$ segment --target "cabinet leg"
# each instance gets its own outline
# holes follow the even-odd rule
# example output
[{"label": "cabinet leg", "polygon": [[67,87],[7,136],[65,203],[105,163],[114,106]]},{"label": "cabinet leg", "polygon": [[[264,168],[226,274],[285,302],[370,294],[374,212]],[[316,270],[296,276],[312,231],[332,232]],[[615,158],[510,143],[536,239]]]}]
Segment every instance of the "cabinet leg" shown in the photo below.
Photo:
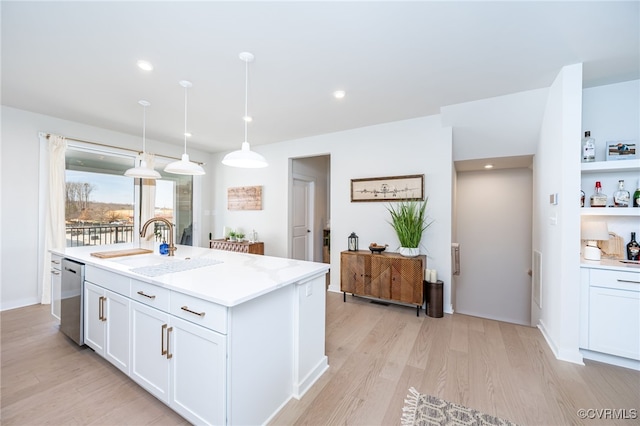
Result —
[{"label": "cabinet leg", "polygon": [[346,292],[343,292],[343,303],[346,303]]},{"label": "cabinet leg", "polygon": [[417,306],[417,310],[416,312],[418,318],[420,315],[420,306]]}]

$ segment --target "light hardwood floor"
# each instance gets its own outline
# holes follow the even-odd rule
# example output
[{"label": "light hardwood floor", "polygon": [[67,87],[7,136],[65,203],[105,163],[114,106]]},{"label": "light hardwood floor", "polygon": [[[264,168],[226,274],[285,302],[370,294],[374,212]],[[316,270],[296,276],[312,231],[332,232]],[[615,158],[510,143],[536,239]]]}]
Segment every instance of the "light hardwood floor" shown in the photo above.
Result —
[{"label": "light hardwood floor", "polygon": [[[640,372],[588,361],[582,366],[556,360],[537,329],[455,314],[437,319],[423,316],[416,317],[414,309],[392,305],[384,306],[349,296],[344,304],[340,293],[327,293],[327,346],[330,368],[301,400],[291,400],[272,421],[272,425],[398,425],[409,387],[507,419],[522,425],[614,424],[638,425],[640,420],[581,420],[577,414],[578,409],[625,409],[628,415],[632,409],[640,411]],[[50,317],[48,306],[33,306],[1,312],[1,381],[0,422],[4,425],[178,425],[186,422],[89,349],[79,348],[61,334]]]}]

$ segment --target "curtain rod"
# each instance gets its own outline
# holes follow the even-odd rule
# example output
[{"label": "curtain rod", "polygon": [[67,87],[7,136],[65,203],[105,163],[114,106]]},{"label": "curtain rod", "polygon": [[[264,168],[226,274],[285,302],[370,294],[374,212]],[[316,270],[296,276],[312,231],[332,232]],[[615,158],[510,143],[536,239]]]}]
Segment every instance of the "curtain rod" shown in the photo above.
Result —
[{"label": "curtain rod", "polygon": [[[89,144],[99,146],[117,149],[134,152],[141,155],[142,151],[106,144],[74,138],[63,136],[65,139],[77,142]],[[169,159],[176,160],[180,160],[181,158],[170,156],[166,156],[160,154],[160,156]],[[48,133],[43,133],[48,140],[52,134]],[[201,165],[201,166],[206,164],[204,162],[191,161],[195,163]]]}]

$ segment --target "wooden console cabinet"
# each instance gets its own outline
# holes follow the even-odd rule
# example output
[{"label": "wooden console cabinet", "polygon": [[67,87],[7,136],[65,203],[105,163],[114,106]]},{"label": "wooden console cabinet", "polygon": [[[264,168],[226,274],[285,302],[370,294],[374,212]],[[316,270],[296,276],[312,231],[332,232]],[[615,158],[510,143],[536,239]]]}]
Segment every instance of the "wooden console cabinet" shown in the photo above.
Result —
[{"label": "wooden console cabinet", "polygon": [[397,253],[386,252],[373,254],[369,251],[342,251],[340,262],[341,290],[346,301],[346,293],[406,304],[417,305],[417,315],[424,302],[423,278],[426,267],[426,256],[422,255],[412,258],[404,257]]},{"label": "wooden console cabinet", "polygon": [[210,241],[210,248],[215,249],[235,252],[244,253],[264,255],[264,242],[235,242],[229,241],[222,239],[215,239]]}]

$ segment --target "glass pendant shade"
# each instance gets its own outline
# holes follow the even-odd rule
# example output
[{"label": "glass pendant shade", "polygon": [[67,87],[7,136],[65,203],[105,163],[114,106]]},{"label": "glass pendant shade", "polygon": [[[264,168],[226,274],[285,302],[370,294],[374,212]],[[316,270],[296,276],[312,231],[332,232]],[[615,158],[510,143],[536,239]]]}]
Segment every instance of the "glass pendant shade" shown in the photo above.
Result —
[{"label": "glass pendant shade", "polygon": [[193,85],[190,81],[183,80],[178,83],[185,89],[184,138],[184,152],[182,155],[181,160],[173,162],[167,165],[163,171],[174,174],[187,175],[205,175],[206,173],[202,167],[198,164],[190,161],[187,152],[187,138],[189,134],[187,130],[187,90]]},{"label": "glass pendant shade", "polygon": [[140,100],[138,103],[143,106],[143,151],[141,155],[140,163],[137,167],[131,168],[125,171],[124,175],[128,177],[147,179],[160,179],[161,175],[155,170],[148,167],[144,157],[146,153],[146,108],[151,104],[145,100]]},{"label": "glass pendant shade", "polygon": [[247,125],[251,118],[248,114],[248,63],[254,60],[254,55],[248,52],[243,52],[239,54],[239,58],[245,62],[245,113],[243,118],[244,122],[244,129],[245,141],[242,143],[241,150],[237,150],[230,153],[225,156],[222,161],[222,164],[229,166],[243,168],[261,168],[269,166],[266,160],[262,155],[250,150],[250,145],[247,141]]},{"label": "glass pendant shade", "polygon": [[250,146],[248,142],[242,142],[242,149],[234,151],[226,155],[222,161],[223,164],[228,166],[244,168],[260,168],[267,167],[268,164],[263,156],[255,152],[250,150]]}]

